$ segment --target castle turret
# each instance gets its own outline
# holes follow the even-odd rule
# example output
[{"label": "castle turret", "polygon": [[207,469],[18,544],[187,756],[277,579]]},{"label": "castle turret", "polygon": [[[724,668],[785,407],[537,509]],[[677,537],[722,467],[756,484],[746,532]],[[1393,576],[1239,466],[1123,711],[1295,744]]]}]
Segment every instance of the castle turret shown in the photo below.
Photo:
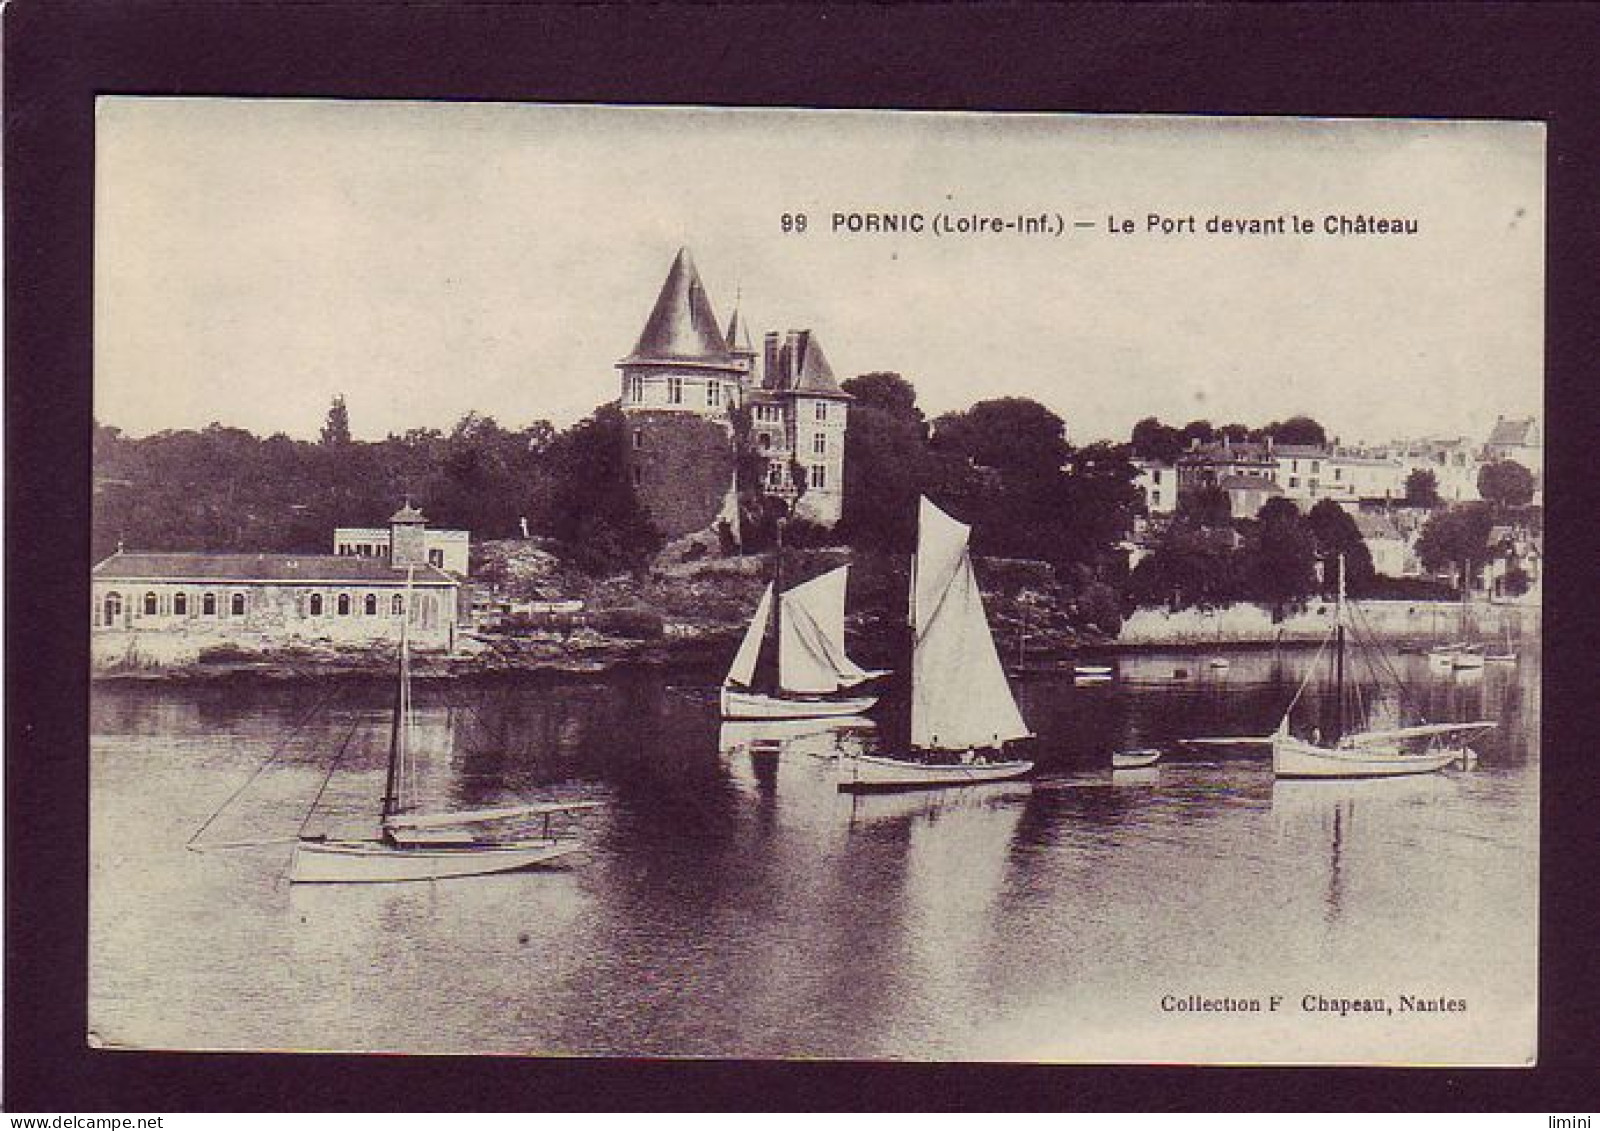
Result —
[{"label": "castle turret", "polygon": [[678,251],[648,319],[631,353],[616,364],[622,373],[621,406],[629,424],[628,471],[640,500],[656,526],[669,538],[707,529],[720,517],[736,516],[733,486],[734,456],[730,410],[738,401],[742,381],[748,373],[750,359],[741,358],[725,339],[687,247]]}]

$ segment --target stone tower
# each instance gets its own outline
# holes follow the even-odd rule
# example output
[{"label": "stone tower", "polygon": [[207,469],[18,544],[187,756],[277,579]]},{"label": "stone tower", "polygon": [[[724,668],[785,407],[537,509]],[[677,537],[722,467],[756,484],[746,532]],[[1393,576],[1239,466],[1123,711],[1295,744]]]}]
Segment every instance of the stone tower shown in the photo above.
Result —
[{"label": "stone tower", "polygon": [[734,485],[735,454],[730,408],[739,401],[749,364],[734,354],[719,327],[688,249],[678,251],[651,313],[631,353],[616,364],[621,373],[621,407],[628,423],[628,470],[639,497],[654,523],[670,539],[707,529],[720,518],[737,519]]}]

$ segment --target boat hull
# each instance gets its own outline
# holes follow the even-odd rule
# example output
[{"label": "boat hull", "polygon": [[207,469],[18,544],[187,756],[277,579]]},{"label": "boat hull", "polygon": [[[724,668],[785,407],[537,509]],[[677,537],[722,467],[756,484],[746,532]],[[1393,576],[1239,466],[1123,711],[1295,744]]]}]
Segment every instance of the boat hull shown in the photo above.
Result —
[{"label": "boat hull", "polygon": [[575,840],[536,839],[502,844],[448,847],[400,847],[379,841],[346,841],[302,842],[295,847],[289,878],[292,883],[377,883],[428,880],[508,872],[548,863],[582,849]]},{"label": "boat hull", "polygon": [[878,703],[878,696],[860,696],[840,698],[785,698],[738,690],[724,686],[721,691],[721,716],[728,719],[775,720],[842,717],[863,714]]},{"label": "boat hull", "polygon": [[1405,776],[1439,771],[1461,757],[1463,751],[1455,748],[1418,754],[1403,753],[1397,745],[1329,749],[1288,736],[1277,736],[1272,743],[1274,775],[1280,778],[1361,778]]},{"label": "boat hull", "polygon": [[1117,752],[1112,755],[1112,764],[1114,769],[1136,769],[1154,765],[1161,757],[1161,750],[1139,750],[1137,751]]},{"label": "boat hull", "polygon": [[866,755],[852,755],[841,764],[842,779],[837,787],[840,792],[863,792],[930,789],[975,785],[1021,778],[1033,769],[1031,761],[984,763],[927,764],[914,761]]}]

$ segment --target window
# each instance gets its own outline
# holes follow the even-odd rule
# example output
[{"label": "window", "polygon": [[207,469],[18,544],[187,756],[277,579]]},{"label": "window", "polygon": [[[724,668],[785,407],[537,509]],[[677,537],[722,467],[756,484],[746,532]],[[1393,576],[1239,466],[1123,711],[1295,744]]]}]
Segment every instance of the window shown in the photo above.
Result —
[{"label": "window", "polygon": [[826,486],[826,467],[819,465],[813,465],[810,469],[810,487],[823,490]]},{"label": "window", "polygon": [[121,594],[114,591],[108,593],[104,600],[104,617],[106,625],[114,625],[122,616],[123,606]]},{"label": "window", "polygon": [[1292,489],[1297,489],[1299,485],[1299,481],[1298,477],[1291,476],[1289,479],[1289,487]]},{"label": "window", "polygon": [[644,444],[644,434],[642,429],[635,428],[632,434],[632,445],[635,450],[643,449]]},{"label": "window", "polygon": [[230,609],[231,615],[237,616],[241,616],[245,615],[246,609],[246,596],[242,593],[234,593],[231,598],[230,605]]},{"label": "window", "polygon": [[1320,461],[1313,460],[1311,463],[1311,471],[1313,475],[1320,474]]},{"label": "window", "polygon": [[437,568],[444,568],[444,553],[442,549],[438,548],[433,548],[428,550],[428,560],[429,564]]},{"label": "window", "polygon": [[376,595],[370,593],[365,596],[363,604],[363,611],[365,615],[373,616],[377,615],[378,607],[378,600]]},{"label": "window", "polygon": [[202,596],[202,614],[208,616],[215,616],[217,613],[217,602],[215,593],[207,592]]},{"label": "window", "polygon": [[1162,469],[1155,469],[1153,473],[1153,481],[1158,487],[1162,482]]},{"label": "window", "polygon": [[1156,490],[1151,492],[1151,506],[1160,507],[1160,490]]},{"label": "window", "polygon": [[770,449],[772,440],[770,433],[764,432],[760,432],[757,437],[758,448],[763,451]]},{"label": "window", "polygon": [[767,471],[767,482],[769,487],[776,488],[781,487],[782,483],[782,466],[776,462],[769,463]]},{"label": "window", "polygon": [[404,599],[403,595],[398,593],[393,595],[391,603],[391,615],[400,616],[404,614]]},{"label": "window", "polygon": [[629,383],[629,397],[632,402],[639,403],[644,400],[644,383],[642,377],[635,375],[630,378]]},{"label": "window", "polygon": [[324,607],[324,602],[322,594],[318,593],[312,593],[309,598],[309,615],[315,617],[323,615]]},{"label": "window", "polygon": [[827,421],[827,401],[818,401],[815,406],[815,419],[820,422]]},{"label": "window", "polygon": [[159,605],[157,595],[153,592],[148,592],[144,595],[143,602],[143,614],[147,616],[153,616],[157,614]]},{"label": "window", "polygon": [[633,482],[635,486],[641,485],[643,481],[643,469],[637,466],[632,469],[632,474]]},{"label": "window", "polygon": [[669,377],[667,382],[668,390],[668,404],[683,404],[683,379],[679,377]]},{"label": "window", "polygon": [[1342,468],[1335,467],[1333,477],[1336,482],[1342,480]]},{"label": "window", "polygon": [[188,603],[187,594],[180,592],[173,595],[173,614],[180,616],[187,615],[188,609]]},{"label": "window", "polygon": [[337,595],[336,609],[338,616],[349,616],[351,609],[351,601],[349,593],[341,593]]},{"label": "window", "polygon": [[722,388],[720,382],[713,380],[707,382],[706,389],[706,404],[709,406],[719,406],[721,403],[721,396]]},{"label": "window", "polygon": [[826,455],[826,434],[818,432],[814,437],[813,449],[814,455],[821,456]]}]

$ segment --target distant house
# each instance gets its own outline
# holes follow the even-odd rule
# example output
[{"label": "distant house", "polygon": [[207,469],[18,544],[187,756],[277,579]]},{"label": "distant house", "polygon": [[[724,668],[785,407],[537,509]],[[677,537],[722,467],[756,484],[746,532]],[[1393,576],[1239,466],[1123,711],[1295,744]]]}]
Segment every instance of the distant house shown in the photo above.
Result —
[{"label": "distant house", "polygon": [[1283,494],[1280,488],[1269,479],[1253,475],[1224,475],[1214,484],[1227,494],[1231,516],[1235,518],[1254,518],[1268,500]]},{"label": "distant house", "polygon": [[1132,462],[1137,472],[1134,484],[1143,496],[1147,514],[1154,516],[1171,514],[1176,510],[1178,499],[1177,467],[1146,459],[1137,459]]},{"label": "distant house", "polygon": [[[341,527],[334,530],[333,551],[335,555],[374,558],[386,560],[390,558],[393,539],[393,522],[409,511],[416,521],[422,520],[422,515],[408,504],[391,521],[391,525],[384,527]],[[425,528],[424,548],[427,564],[459,577],[469,576],[470,533],[466,530]]]},{"label": "distant house", "polygon": [[428,562],[425,518],[409,505],[391,519],[389,553],[382,557],[353,554],[248,554],[117,552],[91,570],[92,628],[94,632],[161,632],[269,642],[324,639],[341,642],[396,640],[408,615],[412,639],[421,645],[453,647],[459,621],[460,579]]},{"label": "distant house", "polygon": [[1513,418],[1499,416],[1484,447],[1484,458],[1489,461],[1514,460],[1538,474],[1542,464],[1542,431],[1535,417]]},{"label": "distant house", "polygon": [[1414,527],[1409,531],[1391,514],[1360,511],[1351,516],[1370,553],[1376,572],[1389,577],[1419,577],[1425,573],[1415,552],[1416,532]]}]

